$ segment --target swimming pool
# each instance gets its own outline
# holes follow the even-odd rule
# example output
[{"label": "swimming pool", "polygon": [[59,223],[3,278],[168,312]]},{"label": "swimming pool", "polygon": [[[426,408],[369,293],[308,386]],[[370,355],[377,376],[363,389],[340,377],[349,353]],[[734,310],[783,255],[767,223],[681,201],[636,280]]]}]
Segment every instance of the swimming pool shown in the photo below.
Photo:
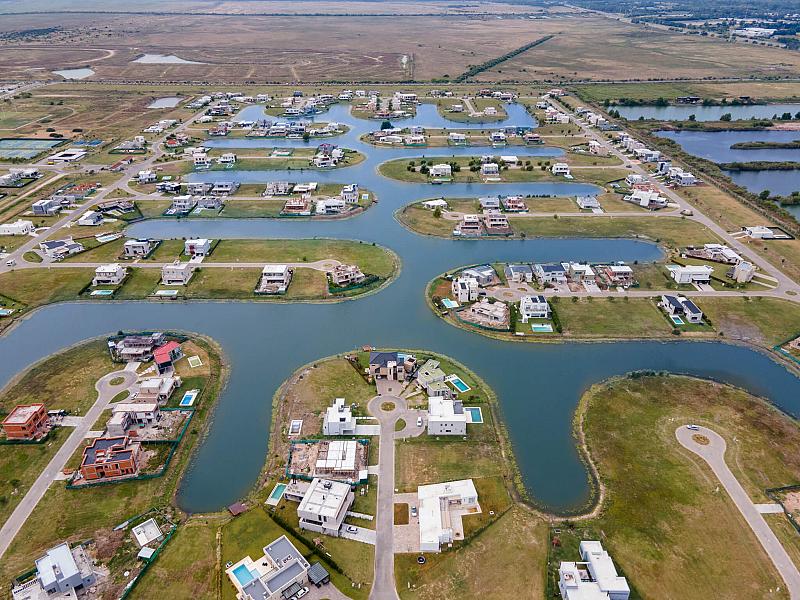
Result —
[{"label": "swimming pool", "polygon": [[446,308],[451,309],[455,308],[459,306],[459,303],[453,300],[448,298],[443,298],[442,302]]},{"label": "swimming pool", "polygon": [[283,483],[279,483],[275,485],[266,502],[267,505],[273,506],[277,506],[281,499],[288,484]]},{"label": "swimming pool", "polygon": [[193,405],[196,398],[200,390],[194,389],[186,392],[185,393],[179,404],[180,407],[190,407]]},{"label": "swimming pool", "polygon": [[235,568],[232,572],[238,581],[240,586],[244,587],[255,579],[254,575],[252,573],[248,567],[244,563]]},{"label": "swimming pool", "polygon": [[480,407],[463,407],[469,417],[468,423],[483,423],[482,412]]},{"label": "swimming pool", "polygon": [[10,315],[14,312],[13,309],[0,309],[0,316],[6,316]]},{"label": "swimming pool", "polygon": [[460,393],[468,392],[471,388],[465,383],[461,380],[459,376],[453,374],[449,376],[448,375],[447,379],[456,389]]},{"label": "swimming pool", "polygon": [[684,325],[684,321],[678,316],[674,315],[670,317],[674,324],[677,325]]},{"label": "swimming pool", "polygon": [[165,296],[170,297],[177,296],[178,292],[178,290],[157,290],[155,293],[156,296]]},{"label": "swimming pool", "polygon": [[102,289],[100,290],[94,290],[89,294],[92,296],[109,296],[113,295],[114,291],[115,290],[108,290]]},{"label": "swimming pool", "polygon": [[532,323],[531,326],[533,332],[545,332],[552,333],[553,329],[552,325],[548,323]]}]

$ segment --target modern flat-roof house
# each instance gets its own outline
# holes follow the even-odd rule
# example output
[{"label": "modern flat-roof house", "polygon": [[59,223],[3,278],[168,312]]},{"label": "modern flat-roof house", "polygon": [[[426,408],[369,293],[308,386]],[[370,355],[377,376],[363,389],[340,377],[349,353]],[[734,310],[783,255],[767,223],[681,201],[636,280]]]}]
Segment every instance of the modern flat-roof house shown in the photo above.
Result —
[{"label": "modern flat-roof house", "polygon": [[122,362],[128,362],[132,361],[145,362],[152,359],[154,349],[163,344],[165,339],[164,333],[160,332],[156,332],[144,335],[128,335],[119,339],[115,338],[109,338],[108,345],[112,360]]},{"label": "modern flat-roof house", "polygon": [[84,246],[78,242],[74,242],[71,237],[60,240],[48,240],[40,243],[39,246],[41,251],[47,256],[52,259],[60,259],[66,256],[78,253],[84,250]]},{"label": "modern flat-roof house", "polygon": [[453,236],[469,237],[482,235],[484,232],[484,224],[479,215],[473,214],[464,214],[459,222],[453,230]]},{"label": "modern flat-roof house", "polygon": [[99,212],[93,210],[89,210],[84,213],[77,221],[78,226],[98,226],[102,223],[104,219],[103,215]]},{"label": "modern flat-roof house", "polygon": [[331,283],[337,286],[342,287],[359,284],[367,278],[357,265],[338,265],[328,272]]},{"label": "modern flat-roof house", "polygon": [[479,290],[479,285],[476,279],[462,275],[453,279],[451,286],[454,298],[461,304],[473,301],[478,298]]},{"label": "modern flat-roof house", "polygon": [[617,264],[613,265],[606,265],[600,268],[603,273],[611,284],[624,287],[632,285],[634,281],[633,270],[630,266]]},{"label": "modern flat-roof house", "polygon": [[593,283],[595,280],[595,273],[588,263],[568,262],[570,263],[562,263],[562,266],[571,280],[575,282],[586,282]]},{"label": "modern flat-roof house", "polygon": [[84,447],[80,471],[84,479],[91,481],[108,478],[132,476],[137,475],[140,450],[140,443],[131,441],[127,436],[95,438],[91,445]]},{"label": "modern flat-roof house", "polygon": [[102,265],[95,269],[95,275],[92,282],[92,286],[107,285],[120,285],[127,275],[127,270],[118,263],[110,263],[112,264]]},{"label": "modern flat-roof house", "polygon": [[566,163],[554,163],[551,168],[551,172],[555,175],[559,175],[568,176],[570,175],[570,166]]},{"label": "modern flat-roof house", "polygon": [[492,162],[482,164],[480,169],[481,175],[489,177],[494,176],[498,176],[500,172],[499,164]]},{"label": "modern flat-roof house", "polygon": [[566,271],[562,265],[554,264],[536,264],[534,267],[534,272],[537,279],[541,284],[550,283],[566,283]]},{"label": "modern flat-roof house", "polygon": [[498,280],[497,275],[494,269],[491,265],[478,265],[464,270],[459,274],[463,277],[467,277],[475,279],[478,283],[479,286],[483,287],[491,285]]},{"label": "modern flat-roof house", "polygon": [[438,396],[430,396],[429,401],[427,430],[429,435],[442,435],[465,436],[467,432],[467,416],[461,401]]},{"label": "modern flat-roof house", "polygon": [[504,273],[508,281],[516,283],[527,282],[533,282],[533,271],[529,264],[508,264],[504,269]]},{"label": "modern flat-roof house", "polygon": [[298,591],[308,579],[309,564],[302,555],[286,536],[282,535],[263,549],[265,555],[254,561],[249,555],[225,570],[226,573],[236,590],[237,600],[284,600],[292,596],[291,591],[295,585]]},{"label": "modern flat-roof house", "polygon": [[18,405],[6,416],[2,423],[3,430],[8,440],[36,440],[41,438],[49,432],[50,424],[45,404],[39,403],[33,403],[35,404]]},{"label": "modern flat-roof house", "polygon": [[39,216],[52,216],[60,212],[63,208],[61,202],[53,197],[41,199],[32,204],[31,207],[34,215]]},{"label": "modern flat-roof house", "polygon": [[332,406],[327,408],[324,416],[323,425],[323,435],[329,436],[346,435],[352,435],[355,433],[356,421],[353,415],[350,407],[346,402],[344,398],[336,398]]},{"label": "modern flat-roof house", "polygon": [[347,512],[353,504],[354,494],[351,486],[347,483],[318,478],[314,478],[299,505],[297,510],[300,528],[337,537]]},{"label": "modern flat-roof house", "polygon": [[600,209],[601,206],[596,196],[577,196],[576,201],[580,209],[591,210]]},{"label": "modern flat-roof house", "polygon": [[628,600],[630,593],[630,589],[625,578],[618,575],[612,559],[604,549],[600,541],[581,541],[579,548],[580,555],[583,562],[561,562],[559,569],[559,589],[563,600]]},{"label": "modern flat-roof house", "polygon": [[291,281],[293,273],[293,270],[286,265],[280,264],[266,264],[263,269],[257,286],[255,292],[259,294],[281,294],[286,292]]},{"label": "modern flat-roof house", "polygon": [[354,205],[358,204],[359,200],[359,186],[356,182],[351,184],[344,185],[340,193],[340,198],[347,204]]},{"label": "modern flat-roof house", "polygon": [[416,374],[416,381],[420,388],[427,391],[430,386],[435,383],[444,382],[446,374],[444,372],[440,367],[440,362],[433,359],[429,359],[420,366]]},{"label": "modern flat-roof house", "polygon": [[663,295],[662,296],[658,306],[664,310],[670,317],[679,317],[687,322],[695,324],[702,323],[703,313],[692,301],[683,296]]},{"label": "modern flat-roof house", "polygon": [[184,254],[188,256],[206,256],[210,253],[212,241],[204,238],[197,238],[195,239],[186,239],[184,246]]},{"label": "modern flat-roof house", "polygon": [[473,304],[468,308],[460,313],[464,317],[473,322],[483,325],[495,328],[507,328],[509,324],[510,314],[508,306],[505,302],[499,301],[491,302],[485,297]]},{"label": "modern flat-roof house", "polygon": [[419,486],[417,492],[420,535],[420,551],[425,552],[439,552],[441,544],[450,544],[454,541],[464,539],[462,517],[471,514],[479,514],[481,509],[478,503],[478,495],[472,480],[468,479],[429,485]]},{"label": "modern flat-roof house", "polygon": [[32,221],[20,219],[15,220],[17,221],[3,224],[0,224],[0,236],[14,236],[29,235],[36,231]]},{"label": "modern flat-roof house", "polygon": [[154,249],[158,242],[156,240],[146,239],[132,239],[126,241],[123,246],[123,256],[127,258],[139,258],[147,256]]},{"label": "modern flat-roof house", "polygon": [[161,403],[165,402],[170,398],[172,394],[182,383],[181,378],[176,376],[159,376],[148,378],[142,381],[134,398],[136,402],[148,402],[155,401]]},{"label": "modern flat-roof house", "polygon": [[500,210],[500,198],[497,196],[492,196],[488,197],[483,197],[479,198],[479,203],[480,207],[483,211]]},{"label": "modern flat-roof house", "polygon": [[713,273],[713,268],[706,265],[668,265],[667,267],[673,280],[679,284],[706,283],[710,283],[710,278]]},{"label": "modern flat-roof house", "polygon": [[435,179],[443,179],[452,177],[452,168],[450,164],[442,163],[431,166],[429,172],[430,176]]},{"label": "modern flat-roof house", "polygon": [[409,377],[416,367],[416,358],[412,355],[407,355],[396,352],[385,352],[373,351],[370,354],[369,369],[370,374],[376,379],[384,379],[394,381],[404,381]]},{"label": "modern flat-roof house", "polygon": [[520,316],[523,323],[527,323],[531,318],[550,318],[552,312],[545,297],[541,295],[527,295],[521,297],[519,306]]},{"label": "modern flat-roof house", "polygon": [[186,285],[192,277],[194,268],[192,264],[188,262],[181,262],[177,260],[173,263],[168,265],[164,265],[161,270],[161,282],[165,285]]},{"label": "modern flat-roof house", "polygon": [[112,417],[106,422],[106,435],[109,437],[124,437],[129,429],[136,426],[144,426],[156,423],[160,418],[160,411],[158,402],[122,402],[112,405]]},{"label": "modern flat-roof house", "polygon": [[506,196],[501,199],[502,206],[505,212],[518,213],[528,212],[528,207],[527,205],[521,196]]},{"label": "modern flat-roof house", "polygon": [[50,596],[76,598],[78,592],[95,584],[97,580],[97,574],[94,570],[91,562],[82,544],[70,549],[69,543],[63,543],[48,550],[45,554],[35,561],[36,571],[36,578],[12,589],[12,597],[16,600],[46,598]]},{"label": "modern flat-roof house", "polygon": [[513,233],[512,229],[509,223],[508,218],[505,214],[497,213],[489,213],[481,216],[485,229],[487,235],[509,235]]},{"label": "modern flat-roof house", "polygon": [[447,201],[442,198],[438,199],[428,200],[422,203],[424,208],[431,210],[434,210],[438,208],[443,211],[448,209]]},{"label": "modern flat-roof house", "polygon": [[742,261],[735,265],[731,271],[730,276],[736,283],[747,283],[752,280],[756,272],[756,266],[747,261]]}]

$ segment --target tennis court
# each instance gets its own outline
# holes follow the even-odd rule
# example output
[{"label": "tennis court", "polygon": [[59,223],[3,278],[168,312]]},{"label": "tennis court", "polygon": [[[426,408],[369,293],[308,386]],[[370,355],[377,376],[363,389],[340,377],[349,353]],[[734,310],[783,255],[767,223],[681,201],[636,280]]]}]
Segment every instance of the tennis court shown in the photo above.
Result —
[{"label": "tennis court", "polygon": [[64,144],[67,140],[29,138],[0,138],[0,159],[10,160],[11,159],[31,159],[45,151]]}]

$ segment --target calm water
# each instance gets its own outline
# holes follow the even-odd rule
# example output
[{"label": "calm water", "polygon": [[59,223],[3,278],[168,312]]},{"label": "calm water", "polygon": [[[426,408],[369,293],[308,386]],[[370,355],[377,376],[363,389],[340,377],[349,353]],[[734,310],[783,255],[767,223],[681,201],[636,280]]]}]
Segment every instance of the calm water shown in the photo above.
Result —
[{"label": "calm water", "polygon": [[[380,293],[348,303],[319,305],[220,302],[175,303],[61,304],[38,311],[0,339],[0,385],[34,361],[80,340],[122,329],[181,329],[205,333],[219,341],[231,363],[231,378],[218,403],[212,427],[194,457],[177,499],[189,512],[214,511],[238,499],[251,488],[265,460],[273,392],[297,367],[316,359],[366,344],[389,347],[424,348],[453,356],[483,377],[497,391],[526,485],[538,501],[563,511],[585,502],[588,492],[586,472],[576,453],[571,432],[571,418],[580,394],[594,382],[635,369],[659,369],[710,377],[740,385],[765,396],[792,414],[800,414],[800,380],[765,356],[744,348],[715,343],[680,342],[664,343],[646,342],[540,345],[503,343],[454,328],[434,316],[424,302],[423,287],[438,273],[461,265],[488,261],[619,260],[655,261],[662,256],[657,246],[636,240],[568,239],[497,241],[456,241],[414,235],[393,220],[393,211],[409,202],[437,194],[528,193],[541,190],[532,184],[425,186],[390,181],[375,174],[376,165],[405,151],[377,150],[360,144],[354,130],[345,145],[369,152],[370,160],[359,166],[313,176],[320,181],[329,174],[341,182],[356,181],[378,193],[379,204],[352,219],[337,221],[242,220],[148,221],[133,226],[132,235],[296,238],[316,236],[358,239],[388,246],[400,255],[404,266],[397,280]],[[264,172],[260,177],[281,179],[286,173]],[[349,119],[355,131],[370,124]]]},{"label": "calm water", "polygon": [[[672,131],[661,131],[656,135],[676,141],[686,152],[718,163],[733,162],[768,161],[774,162],[789,161],[800,162],[800,149],[759,149],[747,150],[730,148],[734,143],[752,141],[791,142],[800,139],[800,131],[724,131],[720,132]],[[732,171],[727,173],[736,183],[755,193],[768,189],[774,194],[787,195],[800,189],[800,170],[784,171]]]},{"label": "calm water", "polygon": [[67,79],[71,79],[76,80],[83,79],[95,74],[93,70],[89,68],[79,68],[77,69],[67,69],[63,70],[53,71],[53,73],[61,76]]},{"label": "calm water", "polygon": [[147,108],[157,109],[166,108],[173,108],[177,106],[183,99],[179,97],[163,97],[155,100],[148,105]]},{"label": "calm water", "polygon": [[786,111],[793,115],[800,111],[800,104],[771,104],[759,105],[717,106],[687,105],[661,107],[657,106],[635,106],[631,107],[619,106],[613,108],[619,112],[621,116],[629,120],[638,120],[641,116],[645,119],[666,120],[687,120],[690,115],[695,115],[696,121],[718,121],[723,114],[730,113],[733,120],[742,120],[754,118],[769,119],[775,115],[782,116]]}]

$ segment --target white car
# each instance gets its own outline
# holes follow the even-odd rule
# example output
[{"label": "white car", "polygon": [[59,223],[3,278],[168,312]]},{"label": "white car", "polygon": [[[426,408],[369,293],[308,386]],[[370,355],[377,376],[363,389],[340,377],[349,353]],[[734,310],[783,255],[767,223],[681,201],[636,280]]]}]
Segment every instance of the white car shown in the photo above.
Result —
[{"label": "white car", "polygon": [[304,596],[309,592],[309,588],[308,587],[304,587],[298,592],[294,595],[294,598],[298,599],[303,597]]},{"label": "white car", "polygon": [[701,428],[697,425],[693,424],[690,424],[685,427],[690,430],[697,431]]},{"label": "white car", "polygon": [[346,529],[347,532],[352,533],[358,533],[358,528],[354,526],[348,526]]},{"label": "white car", "polygon": [[423,425],[423,421],[422,417],[418,417],[416,422],[416,426],[418,427],[422,427]]}]

